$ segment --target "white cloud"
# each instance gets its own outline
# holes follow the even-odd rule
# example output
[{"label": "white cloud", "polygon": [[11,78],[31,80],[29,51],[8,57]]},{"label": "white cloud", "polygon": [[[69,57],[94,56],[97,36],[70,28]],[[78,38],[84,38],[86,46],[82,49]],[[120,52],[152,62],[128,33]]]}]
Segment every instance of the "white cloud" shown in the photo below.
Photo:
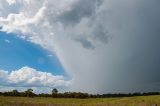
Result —
[{"label": "white cloud", "polygon": [[[8,13],[7,18],[5,17],[0,17],[0,23],[1,29],[2,31],[20,33],[25,36],[31,41],[36,43],[37,44],[43,45],[43,47],[47,47],[46,46],[42,40],[44,39],[48,40],[48,38],[54,39],[54,35],[57,36],[63,32],[71,39],[77,41],[82,44],[83,48],[94,48],[95,42],[97,41],[108,42],[108,39],[110,35],[107,31],[107,29],[98,21],[100,20],[95,19],[99,14],[97,10],[102,2],[102,0],[97,0],[91,1],[87,0],[71,0],[65,1],[67,0],[56,1],[48,0],[50,1],[41,0],[40,6],[36,7],[39,2],[40,1],[33,1],[35,2],[30,1],[29,3],[25,5],[26,1],[21,2],[23,1],[16,0],[15,6],[16,5],[22,8],[16,12],[17,13]],[[101,26],[101,30],[97,29],[97,25]],[[28,8],[25,6],[27,6],[31,7],[28,12]],[[79,30],[81,27],[81,33]],[[76,40],[78,39],[84,39],[82,40]],[[97,36],[97,35],[101,35],[102,36]],[[23,7],[20,5],[24,5]],[[2,12],[3,14],[3,10],[2,8]],[[95,20],[90,20],[93,19]]]},{"label": "white cloud", "polygon": [[43,21],[43,12],[45,11],[45,7],[41,7],[43,8],[40,8],[38,12],[32,17],[30,17],[26,16],[24,12],[21,12],[17,14],[12,14],[12,13],[8,15],[7,19],[3,18],[4,17],[0,17],[0,21],[2,25],[3,23],[3,28],[1,29],[2,31],[13,32],[19,32],[25,34],[31,34],[33,33],[31,27],[32,26],[36,27],[39,22],[42,21]]},{"label": "white cloud", "polygon": [[69,81],[65,81],[65,78],[63,76],[53,75],[50,73],[38,71],[32,68],[28,67],[24,67],[18,70],[9,72],[7,71],[0,70],[0,78],[1,80],[0,85],[6,87],[47,87],[51,88],[56,87],[67,87],[69,85]]},{"label": "white cloud", "polygon": [[16,2],[16,0],[5,0],[7,1],[9,5],[15,4]]}]

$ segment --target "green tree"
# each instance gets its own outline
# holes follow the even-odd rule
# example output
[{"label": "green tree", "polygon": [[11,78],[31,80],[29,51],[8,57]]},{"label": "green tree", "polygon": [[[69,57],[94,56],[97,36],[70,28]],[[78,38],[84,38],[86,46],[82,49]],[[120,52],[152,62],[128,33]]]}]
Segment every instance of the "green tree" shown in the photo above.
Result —
[{"label": "green tree", "polygon": [[34,89],[27,89],[25,92],[26,96],[28,97],[32,97],[34,95],[33,90]]},{"label": "green tree", "polygon": [[55,87],[52,91],[52,94],[57,94],[58,92],[58,91]]},{"label": "green tree", "polygon": [[12,92],[13,96],[19,96],[19,92],[17,90],[13,90]]},{"label": "green tree", "polygon": [[55,87],[52,91],[52,97],[57,97],[58,95],[58,91]]}]

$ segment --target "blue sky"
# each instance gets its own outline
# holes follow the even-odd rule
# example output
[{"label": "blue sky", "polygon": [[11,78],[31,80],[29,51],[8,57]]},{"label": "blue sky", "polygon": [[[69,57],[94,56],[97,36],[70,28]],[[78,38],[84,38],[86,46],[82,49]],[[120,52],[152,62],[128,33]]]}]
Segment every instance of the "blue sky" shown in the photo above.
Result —
[{"label": "blue sky", "polygon": [[37,70],[48,72],[49,72],[55,75],[65,75],[65,74],[64,70],[62,66],[58,60],[55,55],[50,55],[52,54],[43,49],[39,46],[22,39],[15,36],[12,35],[14,34],[9,34],[4,32],[0,32],[0,68],[4,70],[11,71],[19,69],[22,67],[26,66],[31,67]]}]

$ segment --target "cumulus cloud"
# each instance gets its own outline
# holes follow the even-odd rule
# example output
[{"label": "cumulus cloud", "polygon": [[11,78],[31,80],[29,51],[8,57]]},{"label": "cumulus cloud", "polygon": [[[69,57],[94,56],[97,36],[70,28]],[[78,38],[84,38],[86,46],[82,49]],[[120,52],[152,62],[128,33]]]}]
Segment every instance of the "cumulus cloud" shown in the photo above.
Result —
[{"label": "cumulus cloud", "polygon": [[159,90],[158,86],[153,84],[160,82],[159,76],[160,65],[159,67],[160,56],[159,41],[160,15],[160,11],[159,1],[155,0],[121,0],[117,1],[109,0],[41,0],[14,0],[12,3],[5,0],[0,0],[0,30],[10,33],[15,33],[20,37],[39,45],[55,54],[58,58],[66,71],[73,79],[73,85],[69,86],[70,90],[89,92],[117,92],[140,91],[155,91]]},{"label": "cumulus cloud", "polygon": [[26,33],[32,33],[31,28],[28,28],[33,25],[36,26],[37,26],[37,25],[41,20],[42,22],[43,17],[43,13],[45,9],[45,7],[44,7],[40,9],[33,17],[29,18],[24,15],[26,14],[22,12],[17,14],[12,14],[12,13],[8,15],[7,19],[2,18],[2,17],[0,18],[1,22],[3,25],[2,29],[0,30],[10,32],[15,32],[19,33],[17,32]]},{"label": "cumulus cloud", "polygon": [[[23,1],[16,0],[14,3],[20,8],[20,9],[13,13],[8,13],[7,18],[5,17],[0,17],[0,22],[1,30],[3,31],[20,33],[24,35],[26,35],[22,37],[27,37],[29,40],[37,43],[42,45],[41,37],[38,37],[41,35],[44,39],[44,27],[46,32],[47,29],[50,33],[58,34],[62,32],[66,35],[71,39],[77,41],[82,44],[83,48],[88,48],[88,45],[86,45],[86,40],[88,44],[92,45],[91,49],[92,48],[97,40],[104,42],[106,42],[109,40],[104,40],[109,38],[108,36],[110,35],[105,26],[101,24],[97,18],[98,14],[99,16],[98,9],[101,5],[103,2],[103,0],[96,0],[92,1],[88,0],[70,0],[66,2],[66,0],[58,1],[60,2],[52,1],[48,1],[42,0],[40,7],[38,4],[39,1],[34,1],[34,3],[28,1],[29,2],[25,5],[24,5],[27,1],[21,2]],[[36,7],[31,9],[32,12],[29,11],[29,12],[24,9],[28,9],[27,6],[32,7]],[[83,39],[84,40],[79,40],[79,38]],[[59,4],[56,7],[55,4]],[[49,36],[52,38],[53,40],[53,36]],[[1,14],[3,14],[3,9]],[[11,4],[13,3],[7,2]],[[11,5],[5,7],[11,7],[9,6]],[[101,27],[97,27],[97,26],[97,25]],[[78,30],[81,29],[81,31]],[[39,26],[38,28],[36,27]],[[38,34],[39,36],[36,35]]]},{"label": "cumulus cloud", "polygon": [[65,81],[64,77],[62,76],[55,76],[50,73],[38,71],[32,68],[28,67],[24,67],[20,69],[15,71],[7,72],[9,71],[0,70],[0,78],[1,80],[0,85],[5,87],[9,86],[7,87],[47,87],[51,88],[56,87],[64,87],[68,86],[69,82],[70,81]]}]

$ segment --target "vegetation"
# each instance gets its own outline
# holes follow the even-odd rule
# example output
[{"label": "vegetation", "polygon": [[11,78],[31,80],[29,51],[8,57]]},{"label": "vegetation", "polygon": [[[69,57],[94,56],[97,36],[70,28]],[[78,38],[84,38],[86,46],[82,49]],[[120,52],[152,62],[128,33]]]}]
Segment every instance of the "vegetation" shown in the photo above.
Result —
[{"label": "vegetation", "polygon": [[160,93],[158,92],[142,93],[138,93],[120,94],[101,94],[103,95],[97,94],[92,94],[77,92],[72,92],[58,93],[58,89],[54,88],[51,94],[47,94],[41,93],[43,94],[37,94],[33,93],[33,89],[29,89],[23,92],[20,92],[16,90],[5,92],[0,92],[0,106],[160,106]]},{"label": "vegetation", "polygon": [[132,97],[114,98],[90,98],[86,99],[70,98],[61,98],[43,97],[32,97],[34,98],[26,97],[16,97],[0,96],[0,106],[160,106],[160,96],[156,95],[158,96],[138,96]]},{"label": "vegetation", "polygon": [[55,87],[52,91],[52,94],[57,94],[58,92],[58,91]]},{"label": "vegetation", "polygon": [[77,92],[72,92],[58,93],[58,90],[55,88],[53,89],[51,94],[44,94],[46,93],[37,94],[33,93],[33,89],[27,89],[27,90],[23,92],[19,92],[16,90],[5,92],[0,92],[0,96],[9,96],[24,97],[46,97],[61,98],[84,98],[82,99],[87,98],[106,98],[121,97],[126,97],[141,96],[157,95],[160,95],[160,92],[156,92],[142,93],[135,93],[121,94],[123,93],[115,94],[92,94]]}]

